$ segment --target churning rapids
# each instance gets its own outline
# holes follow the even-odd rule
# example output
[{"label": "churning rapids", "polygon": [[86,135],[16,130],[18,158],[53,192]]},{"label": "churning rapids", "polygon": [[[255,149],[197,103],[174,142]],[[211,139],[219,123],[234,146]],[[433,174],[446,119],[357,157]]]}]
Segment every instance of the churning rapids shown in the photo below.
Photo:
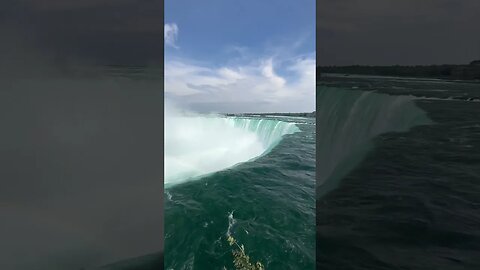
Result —
[{"label": "churning rapids", "polygon": [[201,115],[174,111],[176,112],[166,112],[165,123],[165,186],[167,187],[187,181],[197,179],[202,176],[226,169],[240,163],[252,160],[265,154],[279,143],[284,135],[291,134],[299,131],[298,127],[293,123],[268,119],[262,119],[235,117],[226,117],[219,115]]}]

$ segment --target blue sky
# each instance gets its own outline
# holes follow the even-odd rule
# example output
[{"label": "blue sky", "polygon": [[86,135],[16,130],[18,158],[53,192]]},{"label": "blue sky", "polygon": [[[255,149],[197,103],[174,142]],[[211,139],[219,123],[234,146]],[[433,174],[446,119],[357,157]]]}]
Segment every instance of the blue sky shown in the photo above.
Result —
[{"label": "blue sky", "polygon": [[222,0],[165,0],[165,86],[167,99],[193,110],[223,112],[314,111],[315,76],[315,0],[246,0],[242,1]]}]

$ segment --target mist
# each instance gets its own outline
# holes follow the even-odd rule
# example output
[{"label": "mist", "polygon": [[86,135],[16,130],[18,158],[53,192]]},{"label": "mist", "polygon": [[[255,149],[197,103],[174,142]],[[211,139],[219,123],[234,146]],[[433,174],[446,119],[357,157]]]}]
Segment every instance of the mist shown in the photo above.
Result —
[{"label": "mist", "polygon": [[258,136],[253,132],[239,128],[234,126],[230,119],[215,114],[204,115],[187,112],[167,103],[165,117],[165,185],[169,186],[183,182],[188,179],[204,175],[230,167],[242,161],[248,160],[259,155],[264,151],[264,147]]},{"label": "mist", "polygon": [[298,131],[297,127],[291,123],[257,118],[227,117],[217,114],[200,114],[183,109],[167,99],[165,105],[165,184],[167,188],[186,181],[197,180],[199,176],[202,176],[229,168],[243,162],[247,162],[264,154],[274,147],[286,134],[291,134]]}]

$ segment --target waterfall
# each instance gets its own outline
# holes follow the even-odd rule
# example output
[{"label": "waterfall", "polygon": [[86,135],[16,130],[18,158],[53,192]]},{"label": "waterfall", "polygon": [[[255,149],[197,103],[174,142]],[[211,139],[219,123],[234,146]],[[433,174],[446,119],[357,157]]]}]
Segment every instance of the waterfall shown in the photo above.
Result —
[{"label": "waterfall", "polygon": [[282,121],[250,117],[225,117],[217,115],[202,115],[168,114],[165,119],[165,186],[167,187],[205,175],[231,167],[237,164],[251,160],[267,153],[280,142],[283,136],[300,130],[295,124]]},{"label": "waterfall", "polygon": [[402,96],[394,96],[373,92],[349,90],[320,86],[317,90],[317,173],[317,196],[320,197],[335,187],[341,179],[359,163],[371,147],[372,139],[381,134],[389,132],[404,132],[415,126],[431,123],[426,113],[417,107],[412,97]]}]

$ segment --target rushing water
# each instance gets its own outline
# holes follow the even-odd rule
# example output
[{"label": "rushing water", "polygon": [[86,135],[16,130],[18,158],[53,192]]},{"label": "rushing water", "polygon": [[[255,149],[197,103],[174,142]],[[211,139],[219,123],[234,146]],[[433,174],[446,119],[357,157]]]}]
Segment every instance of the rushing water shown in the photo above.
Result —
[{"label": "rushing water", "polygon": [[169,115],[165,119],[165,186],[167,187],[225,169],[242,162],[248,161],[258,157],[272,149],[285,135],[299,131],[295,124],[282,121],[264,119],[232,117],[179,115]]},{"label": "rushing water", "polygon": [[370,91],[351,91],[339,88],[321,86],[317,92],[317,123],[319,131],[317,136],[318,144],[317,157],[318,161],[317,196],[321,197],[336,186],[341,179],[362,160],[364,156],[372,147],[372,139],[383,133],[395,131],[399,132],[406,131],[412,127],[418,125],[431,123],[424,111],[417,107],[411,97],[399,96],[391,96]]},{"label": "rushing water", "polygon": [[270,117],[189,116],[171,117],[166,124],[166,148],[165,245],[165,269],[233,269],[232,249],[226,240],[227,234],[231,234],[242,244],[253,261],[260,261],[269,269],[315,269],[315,203],[315,123],[314,118]]},{"label": "rushing water", "polygon": [[[326,125],[338,130],[331,137],[320,131],[318,142],[320,148],[335,148],[328,152],[338,159],[354,159],[342,166],[328,154],[318,156],[319,171],[324,167],[322,163],[333,164],[342,171],[339,178],[327,173],[331,166],[319,177],[317,208],[317,268],[323,269],[480,269],[480,213],[480,106],[478,102],[480,84],[436,80],[349,76],[323,77],[318,87],[319,101],[318,129]],[[360,145],[361,152],[360,156],[354,154]],[[321,108],[328,113],[322,116]]]}]

